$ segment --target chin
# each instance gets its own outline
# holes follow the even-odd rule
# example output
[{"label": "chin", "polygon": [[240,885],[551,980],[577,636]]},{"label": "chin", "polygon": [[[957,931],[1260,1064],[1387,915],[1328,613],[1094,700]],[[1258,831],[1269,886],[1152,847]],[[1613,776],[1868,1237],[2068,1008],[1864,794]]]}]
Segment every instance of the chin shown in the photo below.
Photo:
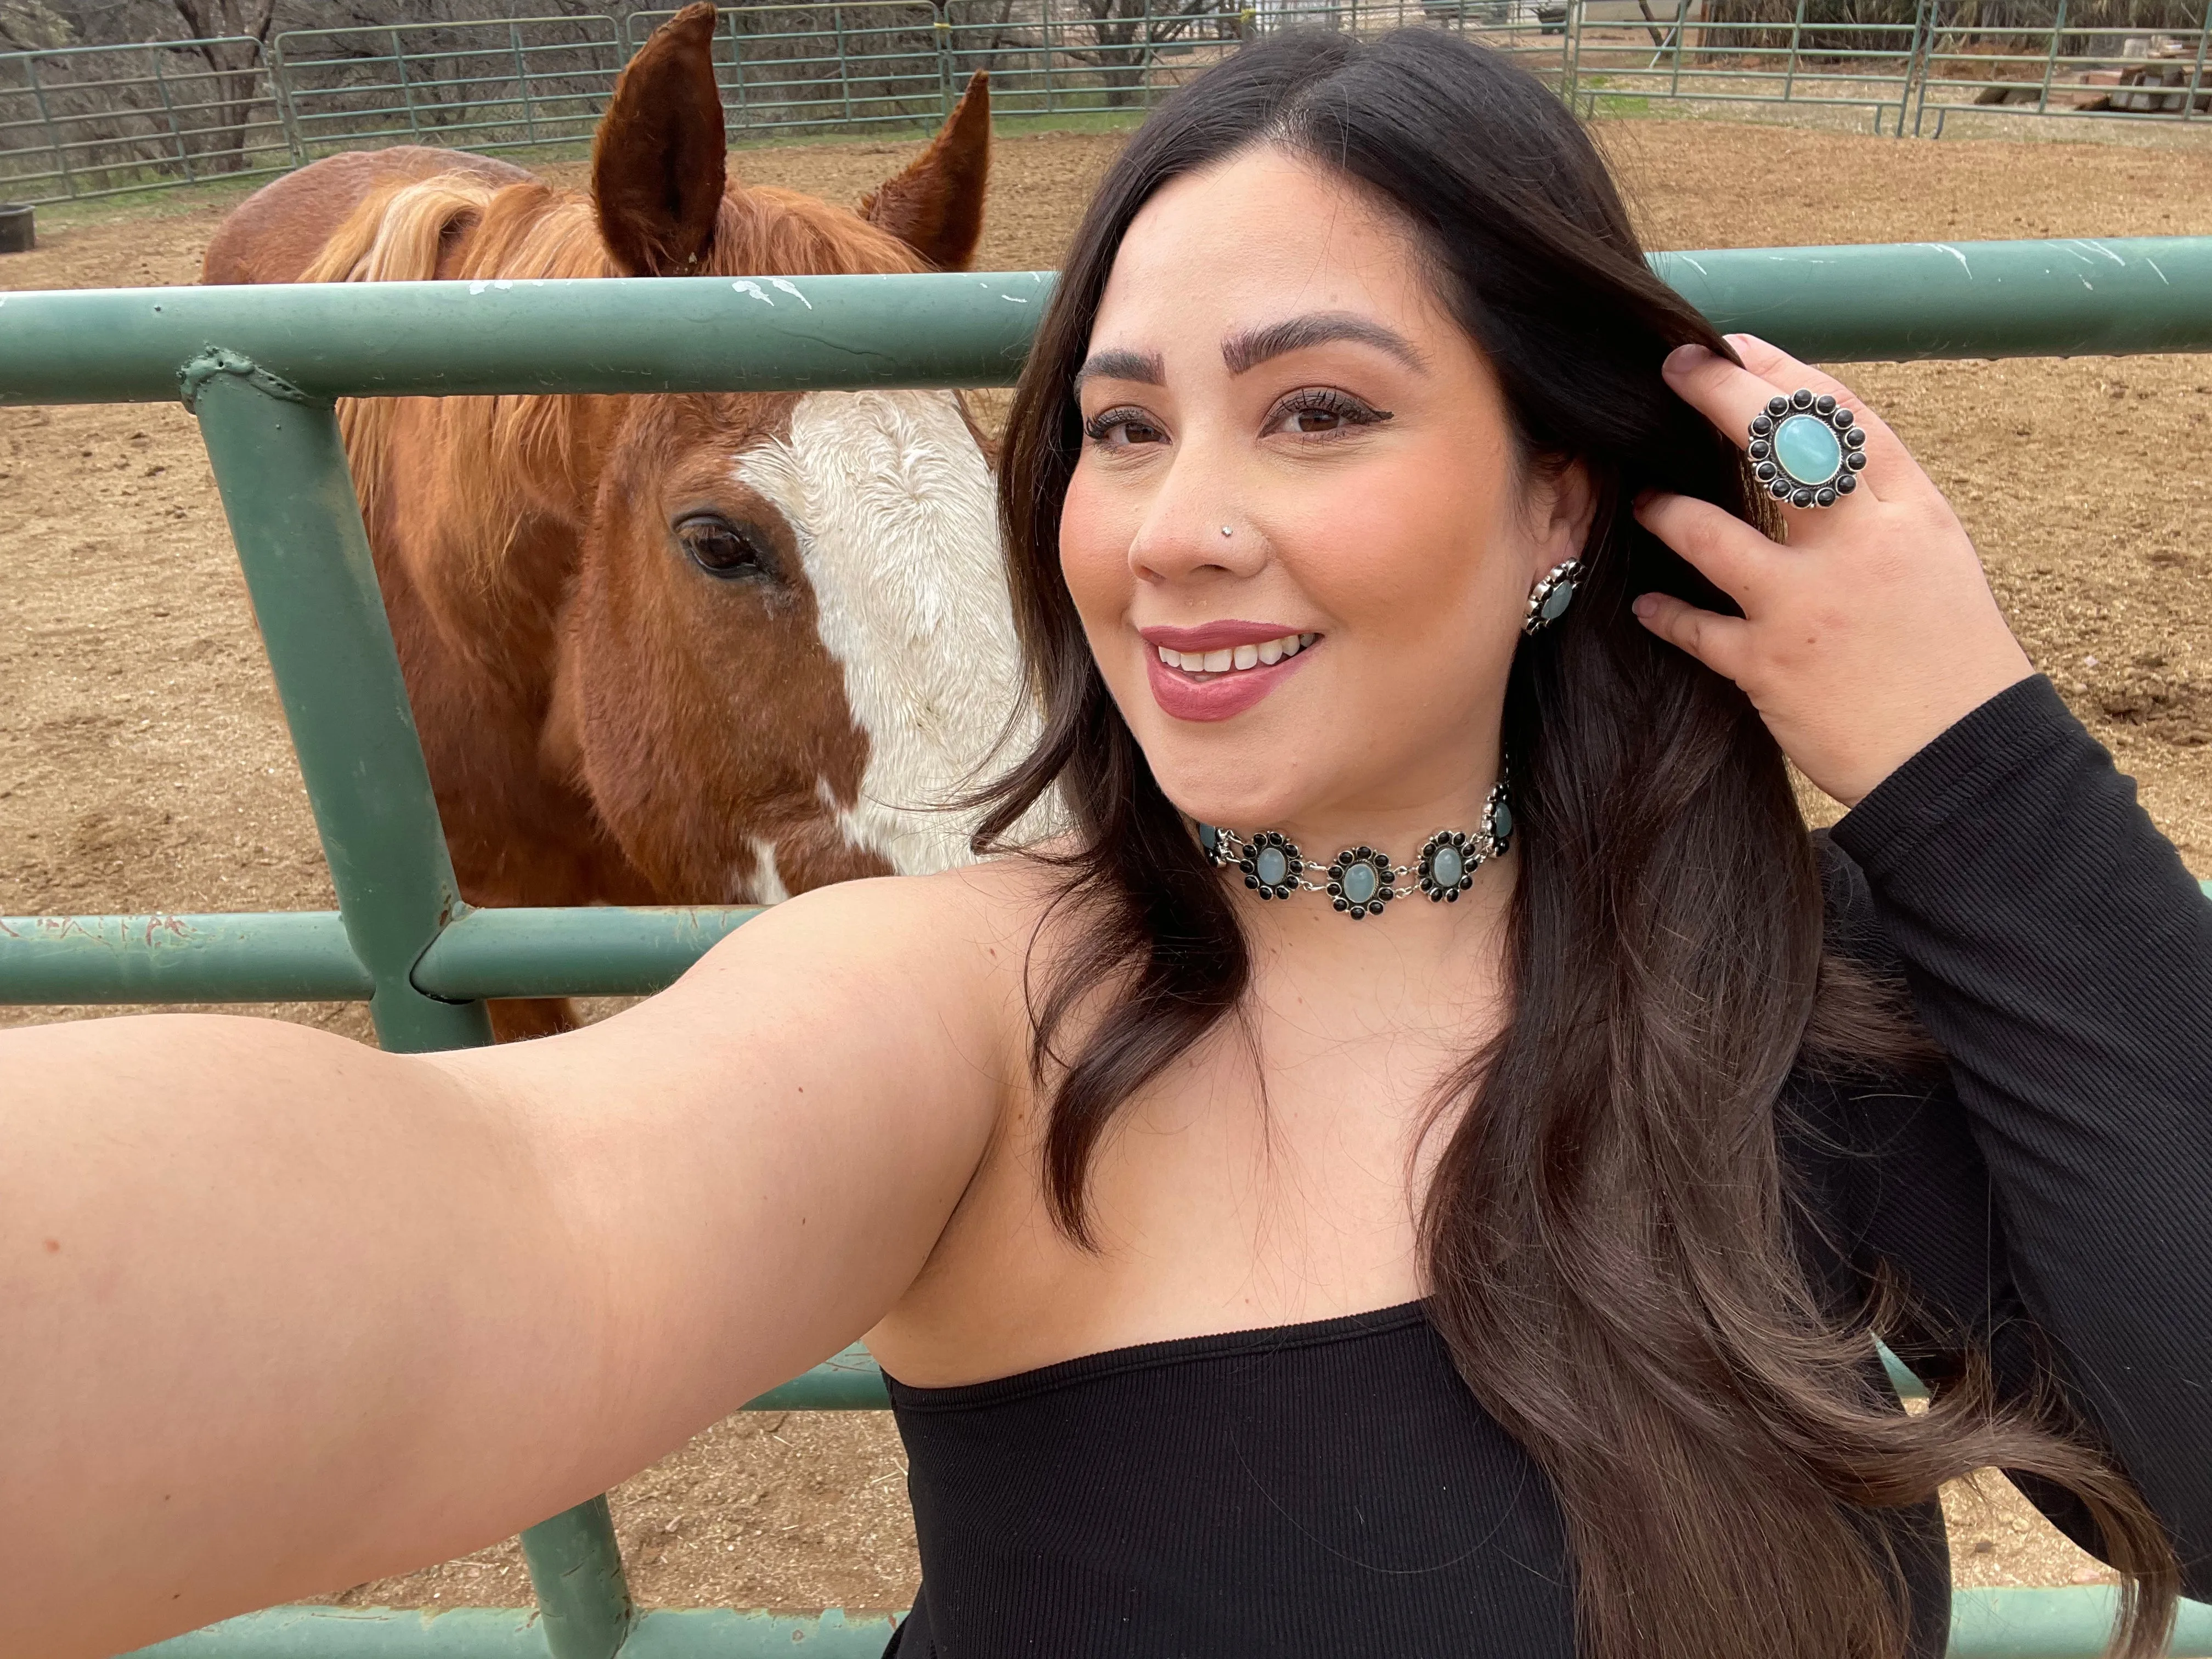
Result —
[{"label": "chin", "polygon": [[1249,831],[1297,821],[1313,805],[1311,790],[1285,788],[1279,780],[1267,785],[1261,781],[1279,765],[1279,755],[1271,749],[1261,753],[1242,751],[1237,754],[1188,758],[1182,764],[1152,763],[1154,774],[1169,799],[1186,816],[1203,823]]}]

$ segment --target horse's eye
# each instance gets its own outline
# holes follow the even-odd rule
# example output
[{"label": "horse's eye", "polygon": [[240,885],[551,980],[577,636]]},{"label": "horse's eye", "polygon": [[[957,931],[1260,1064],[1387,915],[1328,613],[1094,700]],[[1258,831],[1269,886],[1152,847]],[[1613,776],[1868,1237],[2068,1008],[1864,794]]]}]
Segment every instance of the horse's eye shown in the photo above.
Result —
[{"label": "horse's eye", "polygon": [[715,514],[701,513],[678,520],[674,529],[690,557],[701,569],[714,576],[726,578],[771,574],[773,563],[761,539],[753,532]]}]

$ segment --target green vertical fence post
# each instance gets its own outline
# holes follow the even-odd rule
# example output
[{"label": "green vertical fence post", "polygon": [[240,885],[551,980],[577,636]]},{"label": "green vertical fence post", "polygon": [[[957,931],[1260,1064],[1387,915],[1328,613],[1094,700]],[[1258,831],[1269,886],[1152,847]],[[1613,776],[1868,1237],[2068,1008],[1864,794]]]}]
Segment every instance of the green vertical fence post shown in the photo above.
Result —
[{"label": "green vertical fence post", "polygon": [[410,981],[414,965],[460,905],[332,405],[307,397],[240,354],[216,348],[199,355],[181,373],[185,403],[198,414],[353,948],[374,982],[370,1010],[383,1046],[403,1053],[471,1046],[489,1041],[489,1020],[481,1005],[443,1002],[422,994]]},{"label": "green vertical fence post", "polygon": [[283,36],[278,35],[271,41],[266,64],[270,80],[272,100],[278,120],[295,166],[303,166],[310,160],[299,123],[289,80],[289,65],[284,55]]},{"label": "green vertical fence post", "polygon": [[1899,137],[1904,137],[1904,123],[1908,108],[1911,112],[1913,137],[1919,137],[1926,105],[1926,64],[1940,25],[1940,0],[1919,0],[1905,67],[1899,112]]},{"label": "green vertical fence post", "polygon": [[407,70],[404,47],[398,29],[393,27],[390,32],[395,69],[405,109],[410,138],[419,140],[421,135],[411,83]]},{"label": "green vertical fence post", "polygon": [[[491,1040],[483,1005],[444,1001],[421,993],[411,981],[416,963],[461,907],[332,404],[305,395],[240,354],[217,349],[203,353],[180,371],[185,402],[198,416],[353,949],[372,981],[371,1012],[384,1048],[413,1053],[477,1045]],[[554,1659],[611,1659],[629,1626],[631,1608],[603,1498],[533,1528],[522,1537]]]},{"label": "green vertical fence post", "polygon": [[2203,81],[2208,40],[2212,40],[2212,4],[2208,4],[2206,11],[2200,20],[2199,40],[2192,68],[2188,95],[2185,98],[2181,115],[2183,123],[2191,120]]},{"label": "green vertical fence post", "polygon": [[[941,9],[933,20],[933,33],[938,71],[940,121],[949,118],[953,105],[956,70],[952,57],[951,23]],[[949,0],[933,0],[933,5],[940,6],[949,3]]]},{"label": "green vertical fence post", "polygon": [[[177,155],[188,183],[197,181],[182,131],[179,126],[161,61],[161,52],[155,47],[151,55],[155,80],[171,139],[175,145]],[[241,161],[246,140],[241,133]]]},{"label": "green vertical fence post", "polygon": [[538,139],[530,83],[530,76],[520,38],[519,23],[510,22],[508,28],[511,47],[516,70],[518,92],[522,102],[528,141],[534,145]]},{"label": "green vertical fence post", "polygon": [[59,128],[56,126],[46,99],[45,87],[39,76],[36,55],[27,55],[23,58],[29,88],[33,94],[40,120],[52,149],[68,198],[74,198],[80,193],[68,158],[66,143]]},{"label": "green vertical fence post", "polygon": [[635,1614],[623,1574],[607,1501],[602,1495],[527,1530],[521,1535],[538,1604],[550,1659],[614,1659],[629,1634]]},{"label": "green vertical fence post", "polygon": [[[2058,0],[2048,45],[2045,69],[2036,110],[2039,114],[2047,112],[2051,86],[2055,75],[2056,58],[2058,55],[2065,24],[2069,0]],[[1940,121],[1937,137],[1941,136]]]}]

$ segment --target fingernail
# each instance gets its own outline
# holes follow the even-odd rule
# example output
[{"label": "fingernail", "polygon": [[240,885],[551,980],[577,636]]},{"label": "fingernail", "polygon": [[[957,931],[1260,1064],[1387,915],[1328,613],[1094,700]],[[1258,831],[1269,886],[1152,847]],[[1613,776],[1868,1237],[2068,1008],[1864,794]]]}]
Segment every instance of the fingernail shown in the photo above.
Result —
[{"label": "fingernail", "polygon": [[1670,376],[1686,374],[1712,356],[1709,349],[1699,343],[1688,343],[1675,348],[1668,353],[1662,364],[1662,373]]},{"label": "fingernail", "polygon": [[1638,597],[1633,603],[1632,608],[1633,612],[1639,619],[1648,620],[1656,614],[1659,609],[1659,602],[1656,595],[1647,593]]}]

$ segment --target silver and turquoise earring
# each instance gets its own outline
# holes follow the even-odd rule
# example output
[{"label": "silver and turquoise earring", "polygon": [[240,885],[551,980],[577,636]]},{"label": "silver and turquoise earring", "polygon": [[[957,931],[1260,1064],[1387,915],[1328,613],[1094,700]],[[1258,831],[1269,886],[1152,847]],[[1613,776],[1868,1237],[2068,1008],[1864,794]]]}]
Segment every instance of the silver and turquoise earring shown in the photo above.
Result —
[{"label": "silver and turquoise earring", "polygon": [[1571,558],[1554,566],[1532,588],[1522,628],[1524,635],[1532,635],[1559,621],[1565,613],[1573,600],[1583,568],[1580,558]]}]

